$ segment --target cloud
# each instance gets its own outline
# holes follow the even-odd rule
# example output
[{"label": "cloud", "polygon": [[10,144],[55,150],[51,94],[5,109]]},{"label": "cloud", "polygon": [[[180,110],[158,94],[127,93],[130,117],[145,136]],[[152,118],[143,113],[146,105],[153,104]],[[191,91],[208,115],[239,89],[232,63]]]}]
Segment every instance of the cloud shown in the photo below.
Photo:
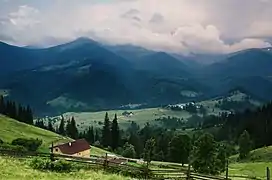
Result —
[{"label": "cloud", "polygon": [[[272,1],[268,0],[187,0],[121,0],[103,1],[103,4],[98,1],[78,1],[72,0],[68,2],[63,0],[53,1],[49,0],[40,8],[34,3],[11,8],[9,12],[3,15],[0,12],[0,26],[1,30],[0,35],[5,33],[5,37],[11,37],[16,40],[18,44],[39,44],[47,46],[54,44],[54,38],[56,44],[65,40],[72,40],[78,37],[87,36],[96,40],[112,44],[130,44],[142,46],[150,49],[168,51],[179,53],[187,54],[191,52],[198,53],[227,53],[249,48],[267,47],[271,45],[265,41],[272,38],[272,22],[269,17],[272,11]],[[45,39],[51,38],[50,43]],[[233,42],[231,45],[227,42]]]},{"label": "cloud", "polygon": [[149,21],[151,23],[159,23],[163,22],[164,18],[160,13],[155,13]]}]

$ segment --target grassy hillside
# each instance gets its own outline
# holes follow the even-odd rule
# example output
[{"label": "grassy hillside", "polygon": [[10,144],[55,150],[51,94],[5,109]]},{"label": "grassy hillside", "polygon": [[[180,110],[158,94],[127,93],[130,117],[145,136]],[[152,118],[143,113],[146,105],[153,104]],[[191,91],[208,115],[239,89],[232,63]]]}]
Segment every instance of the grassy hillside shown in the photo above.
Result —
[{"label": "grassy hillside", "polygon": [[[39,150],[40,151],[45,152],[49,152],[48,146],[49,147],[50,146],[52,142],[60,143],[69,141],[69,139],[52,132],[45,130],[19,122],[5,116],[0,115],[0,139],[1,139],[5,142],[9,142],[9,144],[13,140],[17,138],[37,138],[43,140],[43,143]],[[104,155],[106,151],[103,150],[92,146],[91,150],[91,154],[94,155]]]},{"label": "grassy hillside", "polygon": [[[261,148],[251,151],[249,156],[244,160],[242,161],[245,162],[272,162],[272,146],[268,146],[270,147],[265,147]],[[236,155],[231,157],[231,161],[233,162],[237,161],[238,155]]]},{"label": "grassy hillside", "polygon": [[36,179],[43,180],[91,180],[103,180],[127,180],[130,178],[126,178],[118,175],[112,174],[106,174],[102,172],[98,171],[92,171],[82,170],[78,172],[66,173],[57,173],[44,171],[44,172],[36,170],[34,170],[30,167],[29,167],[28,163],[21,160],[14,159],[10,158],[6,158],[0,157],[0,167],[1,165],[0,172],[1,176],[0,179],[10,180],[14,180],[18,179],[23,180],[38,180]]},{"label": "grassy hillside", "polygon": [[229,169],[230,175],[244,175],[253,177],[257,177],[262,179],[265,177],[266,169],[268,166],[272,171],[272,146],[268,146],[270,147],[265,147],[261,148],[251,151],[251,152],[247,159],[243,160],[244,161],[237,162],[238,155],[232,156],[230,159],[232,163],[230,164]]},{"label": "grassy hillside", "polygon": [[260,179],[265,179],[266,175],[266,168],[269,167],[271,171],[272,169],[272,162],[258,162],[252,163],[254,162],[250,162],[246,163],[236,163],[230,164],[229,169],[229,175],[232,176],[243,176],[256,177]]}]

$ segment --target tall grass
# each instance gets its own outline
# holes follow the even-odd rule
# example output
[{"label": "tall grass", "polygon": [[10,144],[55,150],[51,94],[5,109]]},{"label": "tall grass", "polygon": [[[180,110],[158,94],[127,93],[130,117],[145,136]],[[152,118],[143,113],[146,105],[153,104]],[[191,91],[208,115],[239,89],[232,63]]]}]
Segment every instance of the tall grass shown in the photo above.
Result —
[{"label": "tall grass", "polygon": [[129,178],[114,174],[106,174],[100,171],[86,170],[81,170],[77,172],[64,173],[60,173],[35,170],[31,168],[28,164],[30,163],[26,161],[21,161],[17,159],[2,157],[0,157],[0,179],[7,180],[128,180]]}]

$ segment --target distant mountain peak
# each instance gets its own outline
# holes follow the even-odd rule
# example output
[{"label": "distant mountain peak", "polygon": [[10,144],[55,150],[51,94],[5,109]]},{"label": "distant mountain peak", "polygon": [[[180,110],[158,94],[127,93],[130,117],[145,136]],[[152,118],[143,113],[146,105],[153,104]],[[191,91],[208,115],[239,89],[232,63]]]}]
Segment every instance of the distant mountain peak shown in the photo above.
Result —
[{"label": "distant mountain peak", "polygon": [[63,44],[55,47],[61,48],[59,49],[61,50],[67,50],[80,47],[90,45],[100,46],[99,43],[89,38],[85,37],[82,37],[78,38],[72,41],[65,44]]}]

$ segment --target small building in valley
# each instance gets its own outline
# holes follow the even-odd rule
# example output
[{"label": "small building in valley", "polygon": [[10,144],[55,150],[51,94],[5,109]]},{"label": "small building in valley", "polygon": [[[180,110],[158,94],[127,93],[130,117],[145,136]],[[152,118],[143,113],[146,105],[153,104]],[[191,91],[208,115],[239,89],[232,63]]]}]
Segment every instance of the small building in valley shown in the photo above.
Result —
[{"label": "small building in valley", "polygon": [[84,139],[79,139],[74,141],[62,144],[57,145],[50,148],[50,149],[53,148],[53,153],[56,154],[60,154],[76,156],[81,157],[90,157],[90,148],[91,148],[89,143]]}]

